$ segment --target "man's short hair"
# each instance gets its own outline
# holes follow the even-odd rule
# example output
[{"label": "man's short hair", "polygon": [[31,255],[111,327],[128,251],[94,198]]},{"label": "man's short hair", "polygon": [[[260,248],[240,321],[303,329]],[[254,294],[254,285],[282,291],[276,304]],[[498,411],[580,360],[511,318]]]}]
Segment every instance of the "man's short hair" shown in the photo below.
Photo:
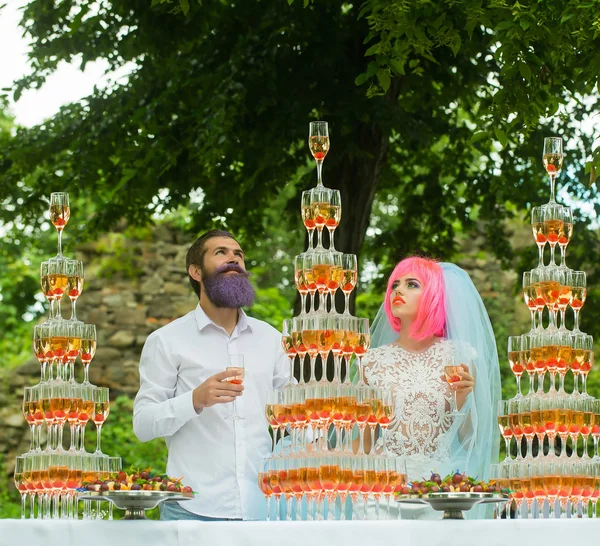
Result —
[{"label": "man's short hair", "polygon": [[190,265],[196,265],[202,268],[203,266],[203,259],[206,252],[205,243],[210,239],[216,237],[227,237],[232,239],[237,242],[234,236],[229,231],[214,229],[204,233],[192,244],[187,253],[186,258],[186,272],[188,272],[189,283],[196,294],[200,299],[201,288],[200,283],[191,277],[189,270]]}]

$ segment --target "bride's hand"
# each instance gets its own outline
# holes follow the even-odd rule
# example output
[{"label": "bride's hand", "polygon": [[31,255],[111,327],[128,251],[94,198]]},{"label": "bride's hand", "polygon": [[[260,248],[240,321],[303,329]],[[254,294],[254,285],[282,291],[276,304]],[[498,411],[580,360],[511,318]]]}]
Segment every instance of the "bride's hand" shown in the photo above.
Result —
[{"label": "bride's hand", "polygon": [[457,373],[461,378],[461,380],[456,382],[451,385],[452,389],[456,390],[456,396],[457,408],[460,410],[463,406],[469,393],[473,391],[475,384],[475,379],[470,374],[468,365],[464,364],[461,364],[462,370]]}]

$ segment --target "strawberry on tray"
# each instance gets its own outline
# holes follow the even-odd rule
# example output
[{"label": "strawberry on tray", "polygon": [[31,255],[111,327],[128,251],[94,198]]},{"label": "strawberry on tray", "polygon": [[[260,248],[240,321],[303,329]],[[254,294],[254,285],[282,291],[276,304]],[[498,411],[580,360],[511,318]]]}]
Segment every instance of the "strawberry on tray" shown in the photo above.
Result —
[{"label": "strawberry on tray", "polygon": [[116,473],[112,473],[103,479],[84,480],[82,486],[82,490],[99,492],[114,491],[153,491],[183,493],[193,493],[192,487],[182,485],[182,478],[175,478],[162,474],[154,475],[151,471],[151,467],[143,470],[132,467],[128,472],[122,471]]},{"label": "strawberry on tray", "polygon": [[428,480],[414,481],[403,487],[396,495],[400,497],[426,497],[437,494],[444,493],[491,493],[499,494],[508,493],[508,490],[501,490],[497,485],[495,479],[488,482],[481,481],[466,475],[458,471],[453,474],[448,475],[442,479],[438,473],[432,473]]}]

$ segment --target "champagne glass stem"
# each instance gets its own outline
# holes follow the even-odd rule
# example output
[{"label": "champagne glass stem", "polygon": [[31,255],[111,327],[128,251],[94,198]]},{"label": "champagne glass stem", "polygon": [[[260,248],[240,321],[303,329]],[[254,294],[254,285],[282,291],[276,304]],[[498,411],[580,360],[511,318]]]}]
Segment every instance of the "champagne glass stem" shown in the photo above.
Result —
[{"label": "champagne glass stem", "polygon": [[62,229],[60,230],[58,230],[58,252],[57,256],[62,257]]},{"label": "champagne glass stem", "polygon": [[544,244],[538,244],[538,268],[543,268],[544,266],[543,254],[543,250],[545,246],[545,242]]},{"label": "champagne glass stem", "polygon": [[[102,453],[101,450],[101,431],[102,425],[100,424],[96,424],[97,438],[96,453]],[[234,401],[234,414],[235,412],[235,399]]]},{"label": "champagne glass stem", "polygon": [[[383,427],[381,427],[382,433],[383,450],[384,450],[383,456],[386,458],[389,457],[388,449],[387,444],[387,426]],[[388,514],[389,512],[389,503],[390,499],[388,495]]]},{"label": "champagne glass stem", "polygon": [[350,293],[346,292],[347,293],[344,293],[345,300],[345,304],[344,315],[349,315],[349,301]]},{"label": "champagne glass stem", "polygon": [[317,249],[321,249],[324,248],[322,242],[322,228],[317,228]]},{"label": "champagne glass stem", "polygon": [[593,440],[593,459],[597,459],[599,457],[598,450],[598,442],[599,438],[596,434],[592,436]]},{"label": "champagne glass stem", "polygon": [[[21,500],[21,519],[25,519],[26,509],[26,501],[27,493],[23,494],[23,492],[20,496]],[[30,517],[31,519],[31,515],[30,513]]]},{"label": "champagne glass stem", "polygon": [[509,462],[512,460],[510,456],[510,445],[511,439],[512,437],[505,436],[504,438],[505,442],[505,449],[506,455],[504,461],[505,462]]},{"label": "champagne glass stem", "polygon": [[582,389],[582,396],[587,397],[588,397],[587,390],[587,373],[581,373]]},{"label": "champagne glass stem", "polygon": [[549,174],[550,182],[550,203],[555,203],[555,183],[556,175],[552,174]]},{"label": "champagne glass stem", "polygon": [[579,373],[573,373],[574,383],[573,391],[572,394],[575,395],[579,395],[578,380]]},{"label": "champagne glass stem", "polygon": [[529,388],[527,396],[533,396],[535,391],[535,384],[534,386],[535,378],[535,372],[530,372],[528,371],[529,384]]},{"label": "champagne glass stem", "polygon": [[591,459],[588,452],[588,442],[589,434],[582,434],[582,438],[583,442],[582,441],[583,448],[582,459]]},{"label": "champagne glass stem", "polygon": [[316,355],[314,356],[310,355],[310,374],[309,383],[312,384],[316,383],[315,369],[316,365]]},{"label": "champagne glass stem", "polygon": [[[77,321],[76,310],[76,299],[72,299],[71,302],[71,315],[70,320],[75,321]],[[110,504],[111,507],[112,505],[112,503],[108,503]]]},{"label": "champagne glass stem", "polygon": [[335,228],[331,229],[332,228],[328,228],[330,239],[329,251],[330,250],[335,252],[334,237]]},{"label": "champagne glass stem", "polygon": [[562,330],[566,330],[565,318],[566,316],[566,308],[562,308],[561,310],[560,308],[560,320],[561,324],[560,329]]},{"label": "champagne glass stem", "polygon": [[317,177],[318,179],[317,188],[321,188],[323,187],[322,176],[322,167],[323,161],[321,160],[316,160],[317,168]]},{"label": "champagne glass stem", "polygon": [[338,355],[334,355],[334,372],[333,383],[338,384],[342,383],[341,382],[341,357]]},{"label": "champagne glass stem", "polygon": [[531,310],[530,312],[531,316],[531,331],[534,331],[536,327],[535,318],[536,311],[535,310]]},{"label": "champagne glass stem", "polygon": [[290,372],[289,379],[289,384],[292,385],[294,384],[294,366],[295,356],[291,356],[293,357],[288,357],[289,363]]},{"label": "champagne glass stem", "polygon": [[520,374],[515,376],[517,385],[517,397],[521,398],[523,396],[521,390],[521,376]]},{"label": "champagne glass stem", "polygon": [[364,434],[365,426],[364,424],[360,426],[359,427],[359,449],[357,454],[360,455],[365,455],[364,446]]},{"label": "champagne glass stem", "polygon": [[574,315],[574,325],[573,332],[576,333],[580,332],[579,327],[579,309],[573,309]]},{"label": "champagne glass stem", "polygon": [[566,269],[566,252],[567,244],[559,244],[561,255],[561,262],[560,266],[562,269]]},{"label": "champagne glass stem", "polygon": [[556,267],[555,260],[555,249],[556,245],[554,244],[550,244],[551,255],[550,258],[550,263],[549,265],[553,267]]},{"label": "champagne glass stem", "polygon": [[360,388],[361,387],[365,386],[364,377],[363,379],[362,360],[362,356],[357,356],[356,360],[357,362],[357,366],[358,380],[357,384]]},{"label": "champagne glass stem", "polygon": [[301,313],[299,314],[303,315],[306,314],[306,299],[307,301],[306,293],[303,293],[300,295],[301,299]]}]

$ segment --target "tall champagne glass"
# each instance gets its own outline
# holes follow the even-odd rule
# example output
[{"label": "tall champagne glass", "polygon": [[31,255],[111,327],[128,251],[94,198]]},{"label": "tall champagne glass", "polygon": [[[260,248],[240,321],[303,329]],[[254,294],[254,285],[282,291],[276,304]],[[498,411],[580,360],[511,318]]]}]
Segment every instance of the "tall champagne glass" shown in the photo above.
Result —
[{"label": "tall champagne glass", "polygon": [[93,455],[96,457],[106,457],[101,450],[101,429],[105,422],[110,412],[109,389],[105,387],[95,387],[92,392],[92,397],[94,405],[92,421],[93,420],[96,427],[97,437],[96,450]]},{"label": "tall champagne glass", "polygon": [[308,289],[308,284],[305,273],[305,253],[303,253],[294,257],[294,270],[295,284],[301,298],[301,311],[300,315],[306,315],[306,297],[309,292]]},{"label": "tall champagne glass", "polygon": [[293,331],[293,326],[292,319],[284,319],[282,327],[282,347],[288,358],[290,372],[288,385],[293,387],[294,381],[294,364],[297,352],[294,346],[292,333]]},{"label": "tall champagne glass", "polygon": [[505,450],[506,454],[503,463],[508,463],[512,462],[510,454],[510,447],[512,436],[513,438],[512,430],[509,423],[509,401],[499,400],[498,403],[498,413],[497,411],[498,426],[501,434],[505,442]]},{"label": "tall champagne glass", "polygon": [[522,283],[524,300],[530,312],[531,316],[531,325],[530,332],[533,332],[536,328],[535,318],[537,307],[536,300],[537,296],[535,288],[531,282],[531,271],[527,271],[523,273],[523,279]]},{"label": "tall champagne glass", "polygon": [[49,318],[47,322],[51,321],[55,319],[56,313],[54,304],[56,297],[54,294],[54,290],[50,283],[50,261],[42,261],[40,267],[40,282],[42,291],[47,300],[49,304]]},{"label": "tall champagne glass", "polygon": [[83,385],[89,385],[89,366],[95,355],[97,343],[97,339],[96,326],[92,324],[84,324],[82,327],[80,356],[84,370],[84,378]]},{"label": "tall champagne glass", "polygon": [[69,220],[70,216],[69,196],[68,193],[57,192],[55,193],[51,193],[50,200],[50,207],[49,211],[50,215],[50,220],[58,232],[58,249],[57,258],[62,258],[62,232]]},{"label": "tall champagne glass", "polygon": [[[225,371],[231,372],[232,376],[226,380],[232,383],[242,385],[245,376],[244,355],[240,354],[228,354],[229,364]],[[233,414],[227,417],[228,419],[237,420],[245,420],[245,418],[237,413],[236,400],[234,397],[233,404]]]},{"label": "tall champagne glass", "polygon": [[556,335],[557,351],[557,369],[560,379],[559,388],[557,394],[559,396],[566,396],[567,394],[564,387],[565,379],[567,373],[570,368],[572,360],[572,338],[568,330],[563,331],[559,331]]},{"label": "tall champagne glass", "polygon": [[567,247],[570,242],[573,232],[573,217],[572,210],[568,207],[563,207],[562,211],[563,229],[563,233],[558,242],[561,252],[561,263],[559,267],[562,269],[568,269],[566,265],[566,253]]},{"label": "tall champagne glass", "polygon": [[312,195],[312,190],[306,190],[302,192],[301,199],[301,210],[302,220],[308,234],[308,251],[313,250],[313,236],[316,228],[315,217],[315,209],[313,208]]},{"label": "tall champagne glass", "polygon": [[324,121],[316,121],[309,124],[309,148],[316,162],[317,166],[318,187],[323,187],[322,178],[322,165],[330,147],[330,143],[328,127],[328,123]]},{"label": "tall champagne glass", "polygon": [[271,498],[273,494],[273,491],[270,484],[268,474],[268,469],[269,459],[262,459],[259,467],[258,480],[258,484],[259,488],[265,497],[266,501],[266,520],[269,521],[271,520]]},{"label": "tall champagne glass", "polygon": [[549,267],[553,268],[557,267],[555,263],[555,247],[564,236],[564,219],[563,206],[556,204],[547,204],[544,209],[544,231],[551,249],[551,254]]},{"label": "tall champagne glass", "polygon": [[538,248],[538,268],[544,268],[544,248],[548,240],[545,232],[544,215],[544,206],[540,207],[535,207],[532,209],[531,222],[534,240]]},{"label": "tall champagne glass", "polygon": [[522,397],[520,381],[521,377],[525,370],[522,359],[522,336],[508,336],[508,358],[511,370],[515,376],[517,385],[517,393],[516,398],[520,398]]},{"label": "tall champagne glass", "polygon": [[522,440],[524,433],[519,413],[522,399],[512,399],[508,401],[509,423],[514,438],[516,442],[517,454],[516,461],[520,461],[523,460],[522,451]]},{"label": "tall champagne glass", "polygon": [[567,332],[566,323],[566,310],[572,298],[572,271],[567,269],[559,269],[558,273],[559,287],[559,296],[557,304],[561,319],[561,325],[559,329],[562,332]]},{"label": "tall champagne glass", "polygon": [[335,230],[338,226],[341,219],[341,195],[339,190],[332,190],[330,193],[328,217],[326,219],[326,227],[328,230],[330,238],[329,250],[335,251],[334,236]]},{"label": "tall champagne glass", "polygon": [[583,271],[572,271],[572,298],[570,304],[574,314],[574,324],[573,333],[580,333],[579,324],[579,313],[586,301],[587,289],[586,273]]},{"label": "tall champagne glass", "polygon": [[303,343],[310,358],[310,373],[309,384],[313,384],[316,383],[316,377],[315,373],[316,361],[319,351],[317,339],[319,326],[319,317],[308,317],[302,320],[302,337]]},{"label": "tall champagne glass", "polygon": [[78,260],[68,260],[66,264],[66,269],[68,281],[67,286],[67,295],[71,303],[71,314],[70,321],[77,321],[76,312],[76,304],[77,300],[81,294],[83,288],[84,278],[83,262]]},{"label": "tall champagne glass", "polygon": [[559,137],[549,137],[544,139],[543,158],[543,164],[550,178],[550,199],[549,203],[555,203],[555,182],[558,175],[559,175],[563,165],[563,140]]},{"label": "tall champagne glass", "polygon": [[33,337],[33,346],[34,352],[41,366],[41,375],[40,382],[42,383],[46,381],[46,369],[48,360],[51,355],[50,348],[50,324],[47,322],[34,326]]},{"label": "tall champagne glass", "polygon": [[311,200],[314,216],[314,220],[317,232],[317,250],[323,250],[322,237],[323,229],[325,228],[331,209],[330,204],[332,197],[331,197],[333,190],[326,188],[317,186],[311,190]]},{"label": "tall champagne glass", "polygon": [[343,276],[341,284],[341,289],[345,298],[345,304],[344,315],[350,315],[349,306],[349,301],[350,295],[356,286],[358,278],[357,256],[353,254],[343,254],[342,259],[342,266]]},{"label": "tall champagne glass", "polygon": [[55,308],[55,314],[54,318],[58,320],[63,320],[61,310],[61,300],[66,291],[68,285],[67,264],[67,260],[61,256],[56,259],[49,262],[48,269],[48,282],[53,295]]},{"label": "tall champagne glass", "polygon": [[356,322],[358,339],[354,348],[354,353],[357,359],[358,375],[358,386],[365,386],[364,378],[364,374],[362,366],[362,360],[370,346],[370,337],[369,320],[364,318],[358,318]]},{"label": "tall champagne glass", "polygon": [[535,299],[537,315],[537,329],[540,333],[543,329],[543,324],[542,319],[543,315],[543,311],[546,305],[544,298],[542,296],[541,286],[542,278],[542,273],[544,272],[544,268],[536,268],[529,273],[532,275],[530,276],[532,289],[535,293]]},{"label": "tall champagne glass", "polygon": [[303,318],[296,317],[292,319],[292,342],[299,358],[299,383],[302,384],[305,382],[304,371],[304,364],[307,350],[303,340]]},{"label": "tall champagne glass", "polygon": [[460,381],[461,379],[459,372],[463,371],[462,366],[456,364],[454,357],[446,356],[444,359],[444,378],[448,384],[451,392],[450,401],[450,409],[451,407],[450,415],[455,416],[462,415],[457,406],[456,391],[454,384]]},{"label": "tall champagne glass", "polygon": [[[21,519],[25,519],[26,515],[26,500],[28,491],[25,478],[26,476],[26,466],[27,456],[17,456],[16,458],[14,474],[14,483],[16,488],[20,495],[21,503]],[[30,518],[34,517],[30,512]]]}]

